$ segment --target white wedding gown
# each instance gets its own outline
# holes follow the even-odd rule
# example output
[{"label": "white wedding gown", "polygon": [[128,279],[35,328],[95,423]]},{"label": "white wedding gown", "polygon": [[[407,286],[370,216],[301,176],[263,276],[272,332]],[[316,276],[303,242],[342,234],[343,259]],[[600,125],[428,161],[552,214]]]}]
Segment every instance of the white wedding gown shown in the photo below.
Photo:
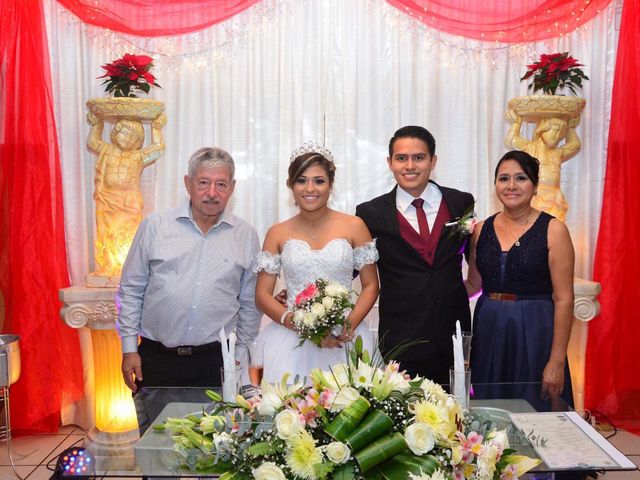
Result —
[{"label": "white wedding gown", "polygon": [[[291,307],[298,293],[319,278],[338,282],[348,289],[352,289],[353,272],[377,261],[378,253],[373,241],[354,249],[346,239],[336,238],[327,243],[322,249],[313,250],[306,241],[291,238],[284,244],[281,254],[275,255],[263,251],[257,257],[255,270],[278,275],[283,272],[288,298],[287,303]],[[297,374],[301,379],[307,376],[312,368],[319,368],[326,370],[335,364],[346,360],[345,348],[319,348],[309,341],[305,341],[303,345],[298,346],[300,340],[296,333],[276,322],[272,322],[259,333],[258,341],[264,341],[264,381],[271,383],[280,382],[284,373],[288,372],[292,375],[288,381],[291,383]],[[373,355],[378,346],[366,319],[356,328],[355,336],[361,335],[365,347]]]}]

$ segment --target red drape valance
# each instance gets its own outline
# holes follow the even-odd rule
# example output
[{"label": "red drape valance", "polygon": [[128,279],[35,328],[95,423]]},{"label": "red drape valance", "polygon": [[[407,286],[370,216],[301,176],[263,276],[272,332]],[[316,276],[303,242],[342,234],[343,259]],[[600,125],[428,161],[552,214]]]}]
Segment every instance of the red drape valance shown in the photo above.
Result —
[{"label": "red drape valance", "polygon": [[[472,0],[385,0],[390,4],[431,27],[452,34],[480,40],[507,42],[529,42],[567,34],[591,19],[612,0],[495,0],[491,2]],[[253,5],[260,0],[127,0],[57,0],[84,22],[116,31],[143,36],[175,35],[195,31],[225,20]]]},{"label": "red drape valance", "polygon": [[124,33],[142,36],[157,36],[182,34],[199,30],[223,21],[243,11],[260,0],[102,0],[58,0],[58,2],[86,23]]},{"label": "red drape valance", "polygon": [[478,40],[495,41],[508,43],[529,42],[560,36],[569,33],[593,18],[603,8],[612,0],[495,0],[490,2],[477,0],[385,0],[390,4],[431,27],[448,33]]}]

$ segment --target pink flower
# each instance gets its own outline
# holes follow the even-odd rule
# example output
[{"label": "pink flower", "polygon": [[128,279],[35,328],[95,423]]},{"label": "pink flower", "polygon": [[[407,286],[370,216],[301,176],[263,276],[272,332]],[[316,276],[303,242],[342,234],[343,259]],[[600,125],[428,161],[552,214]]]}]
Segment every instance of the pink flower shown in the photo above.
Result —
[{"label": "pink flower", "polygon": [[473,459],[474,455],[478,455],[482,446],[483,436],[475,432],[471,432],[466,436],[461,432],[457,432],[456,435],[457,438],[460,443],[462,452],[462,461],[465,463],[470,463]]},{"label": "pink flower", "polygon": [[298,305],[302,304],[314,298],[318,293],[318,287],[314,284],[310,284],[298,294],[295,299],[295,304]]},{"label": "pink flower", "polygon": [[516,480],[518,479],[516,466],[511,464],[506,466],[502,473],[500,477],[500,480]]}]

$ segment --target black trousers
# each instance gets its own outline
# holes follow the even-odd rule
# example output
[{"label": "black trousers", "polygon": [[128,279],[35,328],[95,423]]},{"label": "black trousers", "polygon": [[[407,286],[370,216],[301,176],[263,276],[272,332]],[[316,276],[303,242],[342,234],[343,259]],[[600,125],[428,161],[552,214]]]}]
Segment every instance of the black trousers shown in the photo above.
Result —
[{"label": "black trousers", "polygon": [[[140,392],[143,387],[221,387],[220,371],[223,365],[220,343],[216,342],[203,347],[191,347],[191,355],[183,355],[190,350],[181,349],[181,356],[176,349],[167,349],[159,343],[148,339],[143,338],[137,350],[141,358],[142,365],[143,381],[136,380],[137,392],[134,396],[134,402],[141,437],[152,423],[170,401],[197,401],[208,402],[203,394],[177,388],[173,391],[150,391]],[[189,397],[198,395],[202,398],[198,400]]]},{"label": "black trousers", "polygon": [[[144,387],[169,386],[192,387],[217,387],[221,386],[220,370],[223,365],[221,346],[219,342],[215,342],[206,346],[190,347],[193,353],[186,355],[182,355],[175,349],[167,349],[157,342],[143,338],[137,350],[141,358],[143,381],[136,381],[139,390]],[[183,349],[181,354],[189,350]]]}]

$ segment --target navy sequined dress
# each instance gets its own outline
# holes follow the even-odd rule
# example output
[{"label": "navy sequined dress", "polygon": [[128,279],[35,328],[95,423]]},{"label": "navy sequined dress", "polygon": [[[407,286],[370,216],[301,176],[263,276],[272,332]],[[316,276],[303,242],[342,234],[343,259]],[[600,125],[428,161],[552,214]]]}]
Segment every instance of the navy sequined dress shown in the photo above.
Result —
[{"label": "navy sequined dress", "polygon": [[[528,231],[519,238],[519,246],[513,245],[508,252],[503,252],[494,229],[495,214],[485,221],[476,246],[476,264],[482,278],[483,294],[478,300],[474,314],[471,359],[472,380],[476,383],[541,382],[544,368],[550,355],[554,326],[554,304],[552,298],[552,285],[548,262],[547,232],[549,223],[553,217],[543,211]],[[503,293],[516,295],[517,300],[495,300],[488,297],[488,293]],[[571,386],[568,368],[566,368],[564,397],[571,399]]]}]

